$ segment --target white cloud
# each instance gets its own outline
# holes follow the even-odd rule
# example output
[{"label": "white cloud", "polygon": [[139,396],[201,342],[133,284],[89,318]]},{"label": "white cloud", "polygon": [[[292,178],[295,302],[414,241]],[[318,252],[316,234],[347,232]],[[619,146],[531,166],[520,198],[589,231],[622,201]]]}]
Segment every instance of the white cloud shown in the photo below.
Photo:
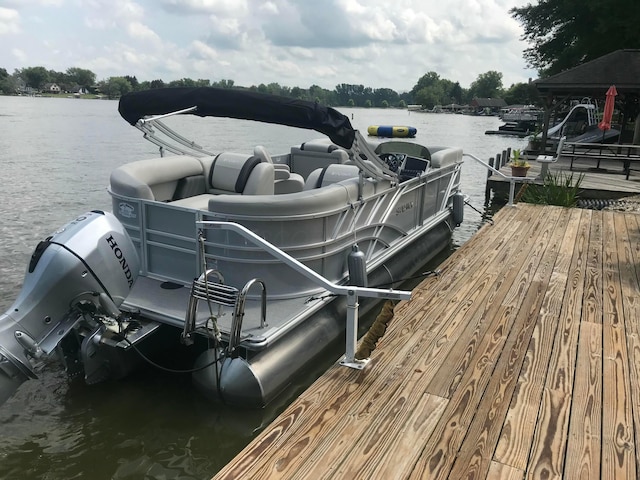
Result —
[{"label": "white cloud", "polygon": [[14,6],[12,7],[38,6],[59,6],[63,5],[65,0],[3,0],[3,4],[9,7]]},{"label": "white cloud", "polygon": [[217,59],[219,55],[216,50],[205,43],[201,41],[197,40],[192,43],[191,48],[191,58],[203,60],[213,60]]},{"label": "white cloud", "polygon": [[20,16],[17,10],[1,7],[0,8],[0,35],[16,34],[20,32]]},{"label": "white cloud", "polygon": [[249,9],[247,1],[243,0],[161,0],[160,3],[163,8],[175,14],[183,15],[204,14],[210,14],[230,17],[237,15],[243,15]]},{"label": "white cloud", "polygon": [[466,87],[480,74],[490,70],[502,72],[505,86],[537,76],[525,67],[522,52],[526,46],[520,41],[521,29],[508,12],[515,4],[524,5],[529,0],[451,0],[447,2],[427,0],[406,0],[389,9],[388,0],[112,0],[6,0],[0,10],[0,31],[3,47],[0,51],[0,68],[12,69],[41,65],[61,72],[72,66],[91,69],[100,79],[118,75],[135,75],[139,80],[192,78],[227,79],[246,86],[273,82],[306,88],[314,83],[329,89],[340,83],[357,83],[376,88],[392,88],[399,91],[410,90],[421,76],[431,70]]},{"label": "white cloud", "polygon": [[114,29],[126,27],[128,24],[143,20],[145,13],[144,8],[136,2],[129,0],[78,0],[79,4],[79,8],[84,16],[84,22],[89,28],[101,30],[108,29]]},{"label": "white cloud", "polygon": [[13,48],[11,51],[11,55],[16,58],[18,62],[23,62],[26,60],[27,56],[24,51],[18,48]]},{"label": "white cloud", "polygon": [[159,36],[152,30],[147,26],[139,22],[132,22],[127,25],[127,31],[130,37],[139,40],[145,41],[149,41],[160,44],[161,40]]},{"label": "white cloud", "polygon": [[258,7],[259,10],[265,14],[276,15],[279,13],[278,6],[273,2],[269,1],[262,4]]}]

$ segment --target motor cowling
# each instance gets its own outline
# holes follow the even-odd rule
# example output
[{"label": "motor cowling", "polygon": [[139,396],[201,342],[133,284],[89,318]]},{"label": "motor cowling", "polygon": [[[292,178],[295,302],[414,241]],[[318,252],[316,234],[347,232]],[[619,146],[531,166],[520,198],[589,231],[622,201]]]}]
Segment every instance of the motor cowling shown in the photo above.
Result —
[{"label": "motor cowling", "polygon": [[0,404],[13,394],[19,385],[28,378],[37,378],[30,362],[52,352],[66,334],[71,331],[81,316],[76,307],[81,303],[94,303],[97,309],[118,307],[128,295],[138,276],[140,263],[134,244],[121,223],[112,214],[96,210],[81,215],[38,244],[34,251],[28,266],[22,289],[14,303],[0,318]]}]

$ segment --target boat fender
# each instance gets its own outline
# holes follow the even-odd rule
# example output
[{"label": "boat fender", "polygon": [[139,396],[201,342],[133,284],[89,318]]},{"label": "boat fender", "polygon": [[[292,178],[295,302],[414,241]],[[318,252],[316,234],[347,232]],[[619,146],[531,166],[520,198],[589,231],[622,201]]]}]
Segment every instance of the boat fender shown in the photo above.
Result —
[{"label": "boat fender", "polygon": [[354,244],[351,251],[348,256],[348,266],[350,285],[364,287],[368,287],[368,282],[366,270],[366,261],[365,254],[359,250],[358,245]]},{"label": "boat fender", "polygon": [[453,195],[453,220],[456,226],[460,226],[463,221],[464,215],[464,194],[458,192]]}]

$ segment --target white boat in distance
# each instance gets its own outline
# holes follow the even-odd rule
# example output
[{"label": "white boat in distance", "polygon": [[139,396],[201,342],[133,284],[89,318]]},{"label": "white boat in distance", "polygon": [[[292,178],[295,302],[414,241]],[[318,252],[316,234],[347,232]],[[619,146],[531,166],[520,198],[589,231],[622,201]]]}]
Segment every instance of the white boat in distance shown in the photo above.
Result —
[{"label": "white boat in distance", "polygon": [[504,122],[531,122],[535,123],[541,121],[544,111],[537,107],[530,105],[524,105],[522,106],[513,106],[502,109],[499,116]]},{"label": "white boat in distance", "polygon": [[[108,191],[112,198],[113,213],[96,210],[79,216],[38,244],[27,268],[24,285],[14,304],[0,318],[0,404],[10,397],[23,381],[37,377],[37,364],[56,353],[70,375],[83,375],[87,385],[123,377],[144,359],[174,370],[170,346],[190,352],[194,384],[207,396],[234,405],[261,407],[270,402],[328,347],[346,338],[346,364],[360,368],[352,354],[356,339],[352,315],[358,312],[358,296],[370,299],[359,306],[363,312],[381,298],[408,299],[409,293],[391,289],[403,277],[410,276],[449,244],[452,229],[462,221],[463,197],[459,190],[463,151],[453,147],[425,147],[405,140],[370,144],[339,111],[312,103],[236,89],[194,88],[168,88],[126,94],[118,103],[122,118],[144,132],[144,137],[160,147],[161,157],[124,164],[112,171]],[[246,153],[208,151],[169,128],[161,119],[176,114],[255,120],[314,130],[327,137],[292,146],[288,152],[272,154],[261,144]]]}]

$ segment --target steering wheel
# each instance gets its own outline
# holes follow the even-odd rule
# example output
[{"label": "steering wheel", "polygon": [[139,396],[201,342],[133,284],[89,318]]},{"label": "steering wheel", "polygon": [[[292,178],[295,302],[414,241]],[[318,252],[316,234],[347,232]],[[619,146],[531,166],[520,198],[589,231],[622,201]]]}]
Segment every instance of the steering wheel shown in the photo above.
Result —
[{"label": "steering wheel", "polygon": [[388,153],[383,153],[378,156],[385,162],[385,163],[389,168],[392,172],[397,172],[399,168],[404,160],[405,156],[404,154],[399,154],[387,152]]}]

